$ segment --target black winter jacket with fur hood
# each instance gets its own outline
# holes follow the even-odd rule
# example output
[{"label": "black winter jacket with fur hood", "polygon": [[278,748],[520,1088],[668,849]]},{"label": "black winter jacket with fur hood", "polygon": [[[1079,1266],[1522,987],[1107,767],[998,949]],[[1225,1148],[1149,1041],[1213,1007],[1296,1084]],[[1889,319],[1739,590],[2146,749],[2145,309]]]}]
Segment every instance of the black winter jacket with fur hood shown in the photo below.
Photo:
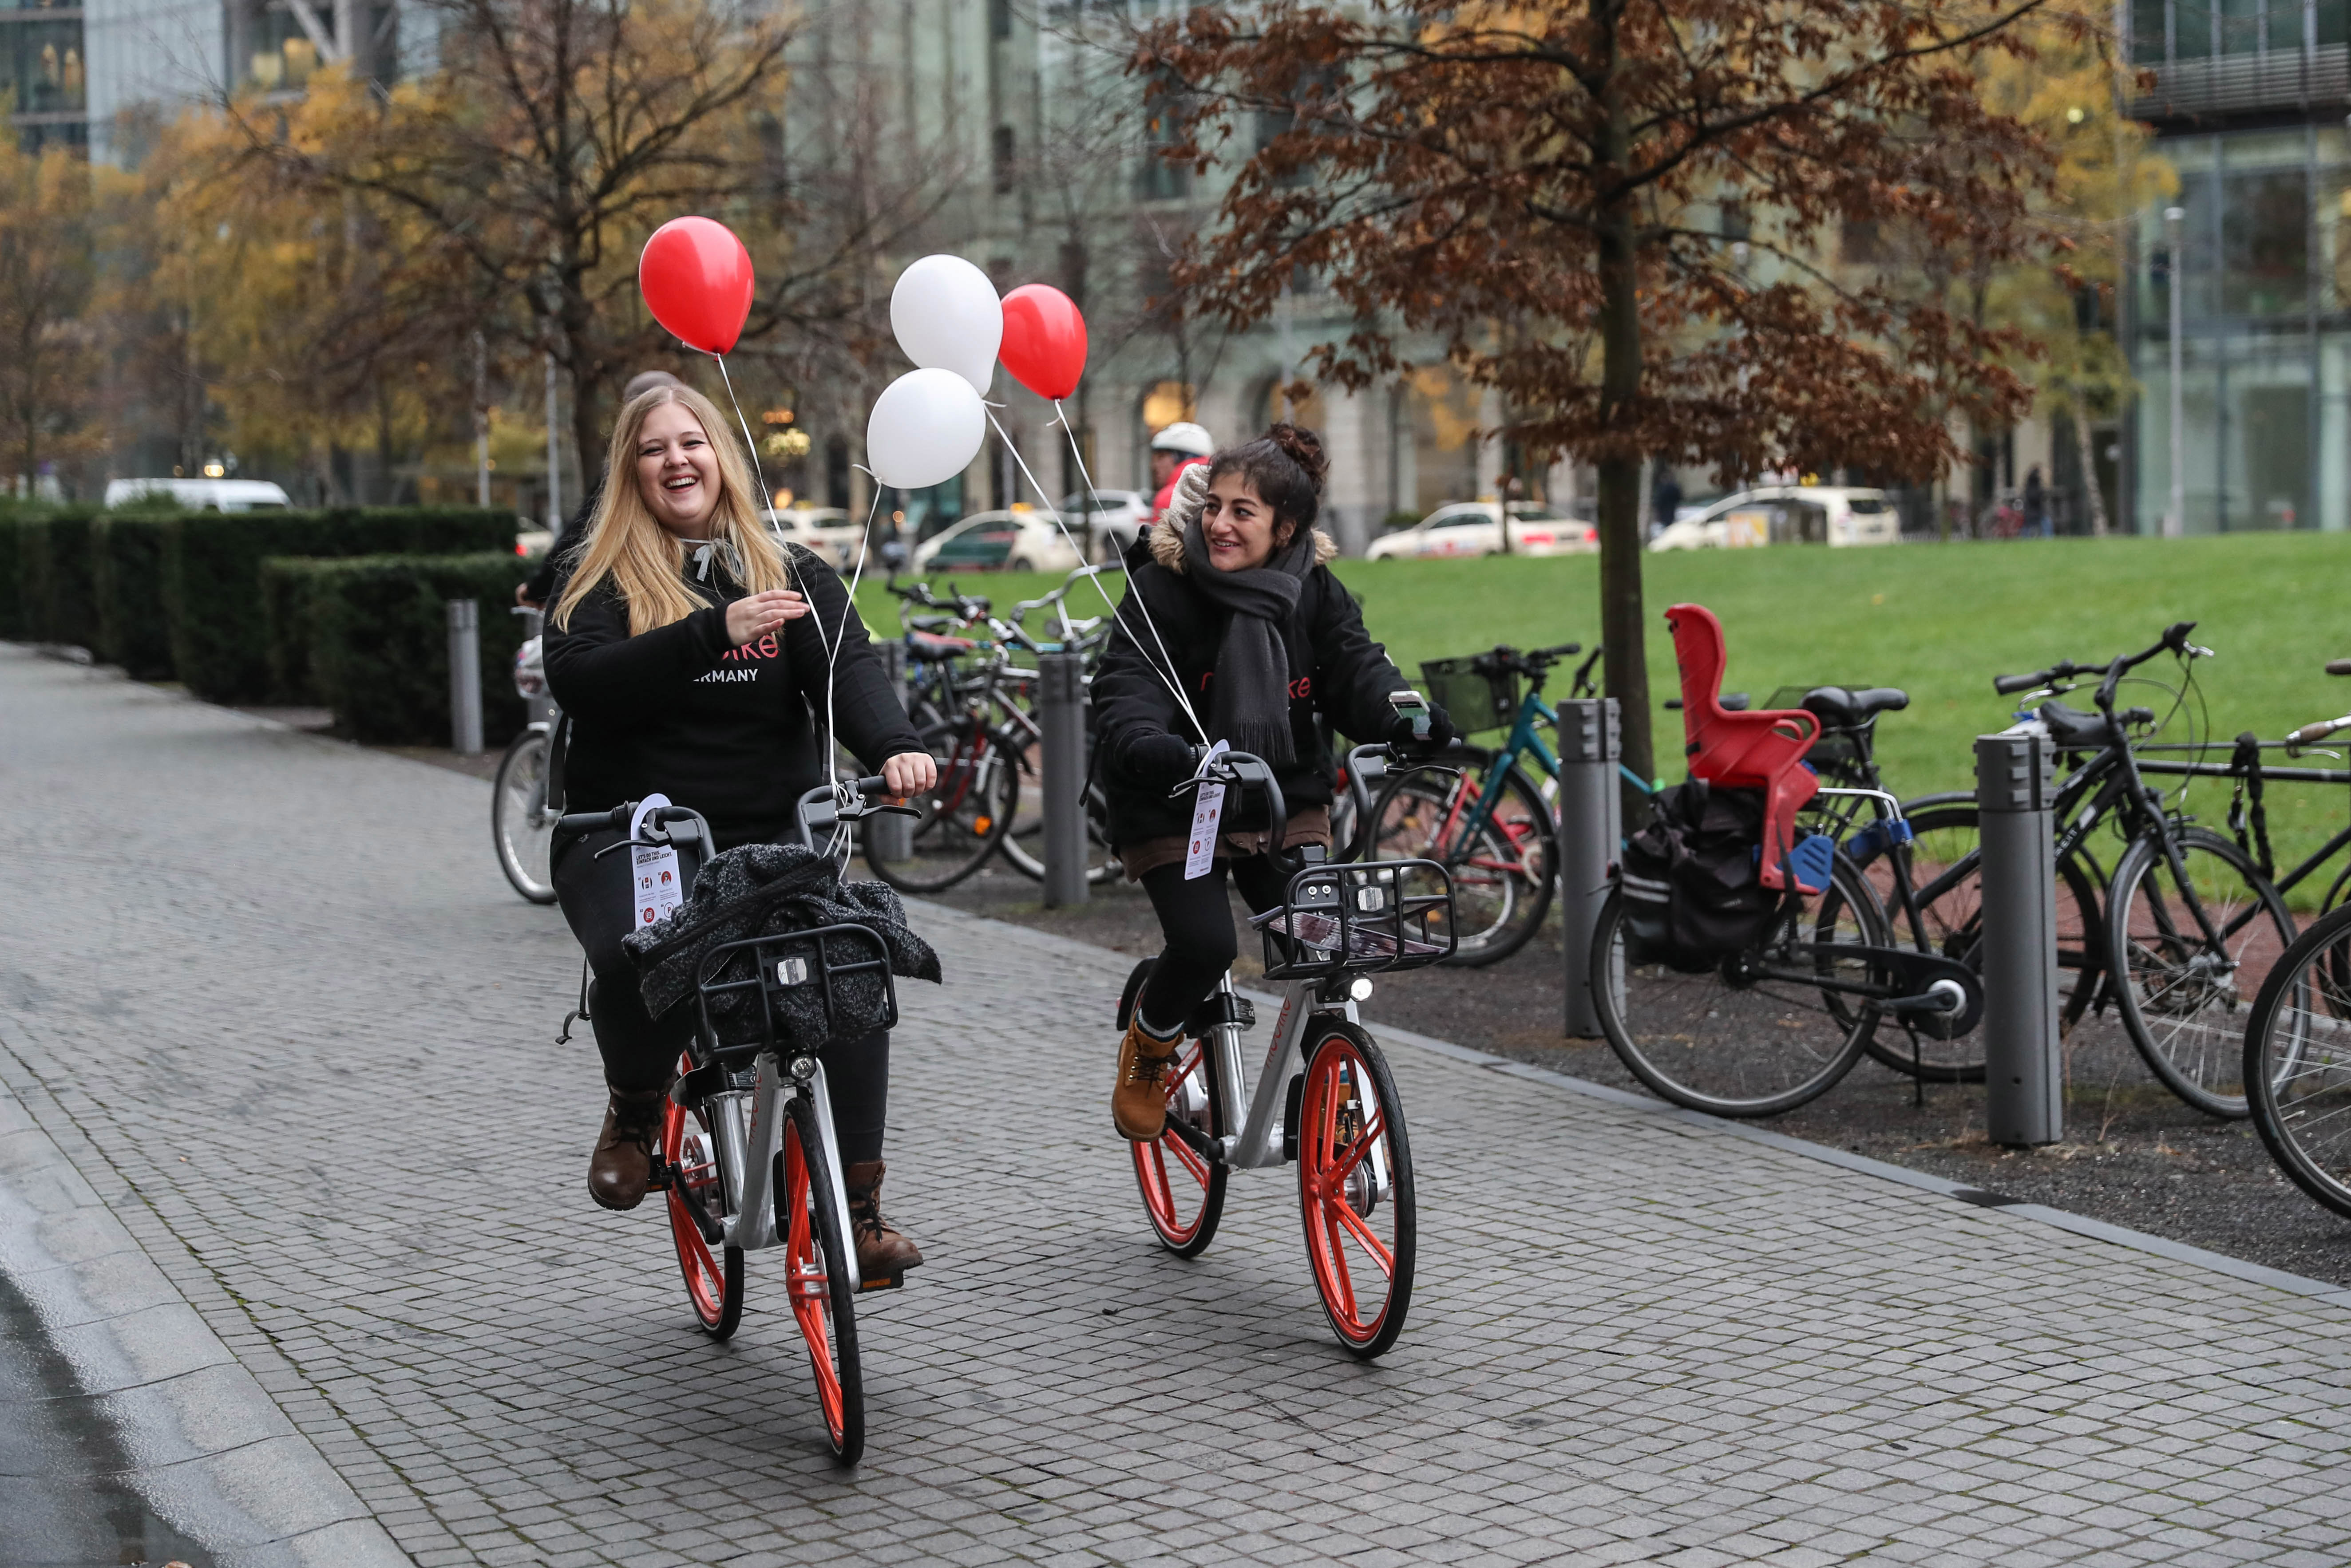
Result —
[{"label": "black winter jacket with fur hood", "polygon": [[[1113,844],[1132,844],[1189,832],[1190,800],[1168,800],[1165,783],[1136,778],[1130,760],[1131,747],[1144,737],[1168,733],[1199,742],[1158,670],[1165,668],[1159,647],[1133,601],[1139,595],[1194,707],[1205,723],[1210,707],[1206,697],[1228,616],[1189,583],[1179,528],[1172,516],[1162,519],[1127,552],[1128,597],[1091,685],[1097,771],[1105,791]],[[1393,716],[1386,698],[1407,685],[1382,645],[1369,638],[1359,606],[1326,565],[1338,552],[1334,541],[1316,530],[1316,564],[1308,573],[1285,639],[1291,680],[1290,713],[1295,764],[1277,770],[1290,809],[1332,802],[1336,772],[1315,724],[1318,714],[1342,735],[1364,743],[1381,739]]]}]

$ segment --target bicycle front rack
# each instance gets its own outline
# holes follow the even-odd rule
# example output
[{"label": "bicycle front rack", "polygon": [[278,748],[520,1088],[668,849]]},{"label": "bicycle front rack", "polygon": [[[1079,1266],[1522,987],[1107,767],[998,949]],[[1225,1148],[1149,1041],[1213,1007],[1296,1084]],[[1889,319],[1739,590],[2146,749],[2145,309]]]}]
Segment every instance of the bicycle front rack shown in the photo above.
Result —
[{"label": "bicycle front rack", "polygon": [[[705,954],[697,967],[696,984],[700,1042],[709,1060],[738,1059],[769,1047],[810,1054],[839,1034],[846,1002],[838,983],[849,976],[872,974],[881,986],[881,1017],[860,1024],[857,1033],[894,1028],[899,1019],[888,948],[879,935],[862,925],[841,923],[803,930],[759,936],[722,944]],[[744,1038],[747,1008],[725,1021],[737,1040],[722,1043],[711,1012],[714,998],[755,993],[758,1000],[757,1038]],[[810,987],[816,988],[823,1028],[815,1040],[796,1040],[788,1011]],[[718,978],[741,956],[747,956],[751,972],[740,978]]]},{"label": "bicycle front rack", "polygon": [[1434,860],[1408,860],[1310,866],[1291,876],[1282,905],[1252,918],[1264,941],[1266,979],[1325,978],[1343,974],[1403,970],[1437,963],[1456,952],[1453,886],[1447,871]]}]

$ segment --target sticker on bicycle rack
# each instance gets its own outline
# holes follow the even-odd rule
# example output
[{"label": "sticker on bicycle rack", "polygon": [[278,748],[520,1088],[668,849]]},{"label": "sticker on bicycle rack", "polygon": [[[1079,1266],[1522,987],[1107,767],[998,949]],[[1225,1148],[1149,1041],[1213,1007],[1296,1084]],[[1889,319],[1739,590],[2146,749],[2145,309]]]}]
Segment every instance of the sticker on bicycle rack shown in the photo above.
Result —
[{"label": "sticker on bicycle rack", "polygon": [[[681,862],[674,848],[635,845],[631,850],[632,873],[634,878],[632,930],[653,925],[684,904]],[[648,818],[655,810],[672,804],[664,795],[655,793],[645,797],[632,818],[629,837],[632,841],[641,837]]]},{"label": "sticker on bicycle rack", "polygon": [[[1197,789],[1185,865],[1186,880],[1195,880],[1207,874],[1212,868],[1218,837],[1226,789],[1225,785],[1203,783]],[[1210,747],[1202,767],[1220,757],[1228,747],[1227,741],[1217,740]]]}]

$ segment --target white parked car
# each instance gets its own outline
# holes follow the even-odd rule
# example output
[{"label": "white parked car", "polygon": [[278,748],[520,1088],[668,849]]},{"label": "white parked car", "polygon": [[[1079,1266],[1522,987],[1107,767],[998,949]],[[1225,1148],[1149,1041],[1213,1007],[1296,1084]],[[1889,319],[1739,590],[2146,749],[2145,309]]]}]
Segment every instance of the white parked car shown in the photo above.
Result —
[{"label": "white parked car", "polygon": [[1825,544],[1834,547],[1894,544],[1900,540],[1900,516],[1880,489],[1799,486],[1771,486],[1741,491],[1709,505],[1695,516],[1678,518],[1652,539],[1648,547],[1653,551],[1723,548],[1733,549],[1787,543]]},{"label": "white parked car", "polygon": [[[1490,556],[1500,552],[1499,505],[1492,502],[1470,502],[1442,505],[1416,525],[1391,532],[1368,546],[1366,559],[1431,559]],[[1573,519],[1536,503],[1511,502],[1510,543],[1513,554],[1548,556],[1596,551],[1599,547],[1595,526]]]},{"label": "white parked car", "polygon": [[287,493],[276,483],[251,480],[158,477],[113,480],[107,486],[103,504],[110,509],[151,497],[169,497],[184,508],[228,513],[286,508],[290,505]]},{"label": "white parked car", "polygon": [[917,576],[935,570],[1001,570],[1063,573],[1085,564],[1047,513],[1023,508],[1008,511],[987,511],[967,517],[915,547],[911,566]]},{"label": "white parked car", "polygon": [[1098,561],[1113,560],[1123,555],[1154,516],[1150,495],[1128,490],[1101,490],[1089,494],[1079,493],[1064,497],[1059,504],[1061,515],[1075,535],[1085,541],[1089,555]]},{"label": "white parked car", "polygon": [[802,546],[840,570],[846,571],[853,568],[862,531],[843,508],[833,507],[794,507],[779,510],[770,508],[762,513],[771,530],[782,540]]}]

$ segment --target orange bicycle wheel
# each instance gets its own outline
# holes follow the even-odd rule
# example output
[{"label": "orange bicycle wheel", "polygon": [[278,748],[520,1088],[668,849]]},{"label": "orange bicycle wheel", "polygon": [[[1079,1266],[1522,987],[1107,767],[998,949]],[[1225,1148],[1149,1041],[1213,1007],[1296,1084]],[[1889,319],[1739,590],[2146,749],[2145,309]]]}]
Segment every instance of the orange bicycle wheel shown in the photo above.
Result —
[{"label": "orange bicycle wheel", "polygon": [[[689,1298],[699,1324],[712,1338],[724,1341],[734,1333],[741,1318],[744,1287],[744,1254],[739,1248],[719,1244],[717,1252],[704,1232],[695,1211],[715,1221],[722,1211],[718,1172],[707,1111],[687,1109],[672,1103],[665,1106],[660,1154],[670,1178],[665,1198],[674,1244]],[[681,1073],[691,1064],[681,1062]]]},{"label": "orange bicycle wheel", "polygon": [[1415,1190],[1408,1143],[1394,1080],[1378,1048],[1362,1030],[1339,1019],[1318,1020],[1308,1035],[1297,1132],[1298,1178],[1306,1249],[1326,1316],[1343,1343],[1361,1359],[1374,1358],[1391,1346],[1402,1330],[1410,1303],[1416,1249]]},{"label": "orange bicycle wheel", "polygon": [[784,1238],[790,1306],[809,1352],[830,1446],[843,1465],[857,1463],[865,1443],[862,1377],[847,1251],[814,1110],[805,1099],[789,1101],[779,1162],[777,1224]]}]

